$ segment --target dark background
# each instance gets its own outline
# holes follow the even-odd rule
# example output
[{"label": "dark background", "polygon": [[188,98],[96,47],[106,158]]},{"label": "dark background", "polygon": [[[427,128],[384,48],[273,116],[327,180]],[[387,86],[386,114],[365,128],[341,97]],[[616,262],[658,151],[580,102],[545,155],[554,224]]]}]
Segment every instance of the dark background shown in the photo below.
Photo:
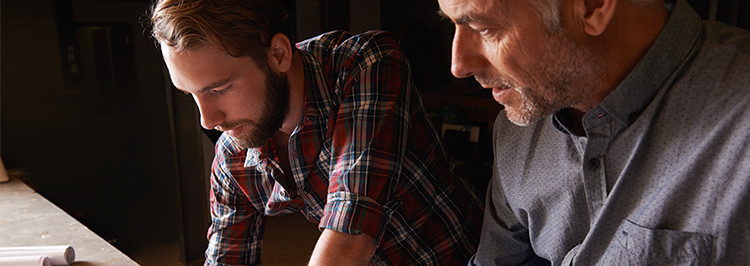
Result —
[{"label": "dark background", "polygon": [[[190,264],[200,264],[206,243],[205,234],[208,223],[206,184],[213,152],[212,141],[199,129],[197,109],[190,98],[172,88],[159,53],[140,22],[151,1],[41,0],[3,0],[0,4],[0,71],[0,157],[13,176],[20,179],[141,264],[167,265],[147,259],[148,254],[156,254],[167,261]],[[479,142],[470,142],[462,131],[448,131],[445,136],[446,145],[458,164],[463,165],[479,186],[489,178],[489,127],[500,107],[472,81],[452,78],[449,69],[452,25],[436,16],[437,0],[392,1],[322,0],[291,0],[295,13],[297,41],[333,29],[344,29],[358,32],[370,29],[385,29],[398,36],[409,57],[425,104],[437,129],[444,123],[477,127],[481,131]],[[690,0],[704,18],[720,20],[732,25],[750,28],[750,0]]]}]

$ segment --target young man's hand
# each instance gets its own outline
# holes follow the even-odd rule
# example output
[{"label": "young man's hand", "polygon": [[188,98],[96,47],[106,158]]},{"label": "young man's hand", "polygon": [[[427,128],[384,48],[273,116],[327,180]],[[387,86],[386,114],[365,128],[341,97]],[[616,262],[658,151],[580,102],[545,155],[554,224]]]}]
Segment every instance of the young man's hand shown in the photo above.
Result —
[{"label": "young man's hand", "polygon": [[373,239],[369,236],[365,234],[355,235],[351,235],[327,229],[325,229],[318,240],[314,249],[309,265],[367,265],[374,254],[375,250],[375,244]]}]

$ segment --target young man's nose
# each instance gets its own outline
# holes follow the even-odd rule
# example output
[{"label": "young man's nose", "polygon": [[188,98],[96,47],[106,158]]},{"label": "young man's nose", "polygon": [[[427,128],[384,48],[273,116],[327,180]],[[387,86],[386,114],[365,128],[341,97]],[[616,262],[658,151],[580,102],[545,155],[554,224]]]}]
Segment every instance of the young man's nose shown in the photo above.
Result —
[{"label": "young man's nose", "polygon": [[226,115],[213,104],[208,101],[201,100],[196,97],[193,97],[199,109],[200,114],[201,118],[201,124],[203,128],[208,129],[213,129],[222,124]]}]

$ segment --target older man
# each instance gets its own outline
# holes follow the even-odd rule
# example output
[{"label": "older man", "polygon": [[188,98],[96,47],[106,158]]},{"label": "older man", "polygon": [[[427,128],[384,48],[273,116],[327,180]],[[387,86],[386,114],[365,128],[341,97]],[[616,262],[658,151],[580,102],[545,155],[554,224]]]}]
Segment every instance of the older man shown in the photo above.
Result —
[{"label": "older man", "polygon": [[715,22],[703,22],[685,1],[635,0],[439,0],[441,12],[455,24],[451,72],[458,77],[474,77],[504,108],[494,124],[495,168],[487,198],[483,230],[478,251],[470,263],[480,265],[520,264],[587,265],[741,265],[750,262],[750,107],[750,33]]}]

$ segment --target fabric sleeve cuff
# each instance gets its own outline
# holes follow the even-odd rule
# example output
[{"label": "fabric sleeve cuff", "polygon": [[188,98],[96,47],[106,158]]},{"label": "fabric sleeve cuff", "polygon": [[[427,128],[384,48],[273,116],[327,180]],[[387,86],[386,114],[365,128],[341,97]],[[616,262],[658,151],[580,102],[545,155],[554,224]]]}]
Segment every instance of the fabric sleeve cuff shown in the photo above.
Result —
[{"label": "fabric sleeve cuff", "polygon": [[323,217],[320,222],[319,228],[324,229],[328,229],[353,235],[366,234],[374,239],[375,243],[379,243],[384,228],[390,215],[385,213],[383,206],[371,198],[361,195],[345,192],[328,193],[328,195]]}]

